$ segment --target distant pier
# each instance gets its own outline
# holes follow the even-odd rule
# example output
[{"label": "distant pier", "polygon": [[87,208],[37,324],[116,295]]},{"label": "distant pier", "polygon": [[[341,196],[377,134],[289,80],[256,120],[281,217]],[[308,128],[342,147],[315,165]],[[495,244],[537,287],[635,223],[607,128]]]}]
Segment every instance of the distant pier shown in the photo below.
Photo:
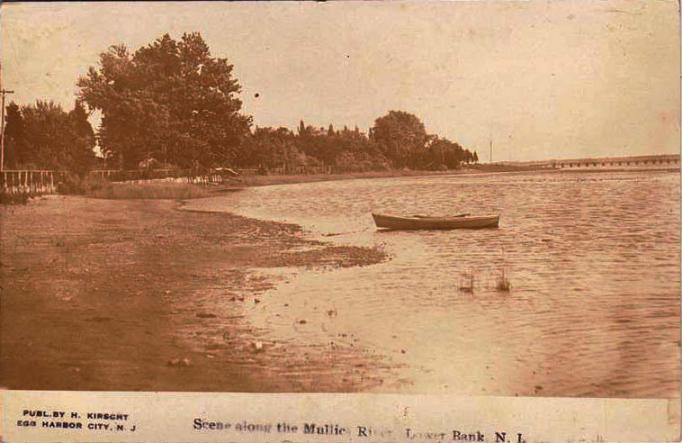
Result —
[{"label": "distant pier", "polygon": [[569,170],[585,171],[590,170],[680,170],[680,154],[667,155],[628,156],[620,157],[584,158],[540,161],[518,162],[497,162],[496,164],[530,168],[536,169]]}]

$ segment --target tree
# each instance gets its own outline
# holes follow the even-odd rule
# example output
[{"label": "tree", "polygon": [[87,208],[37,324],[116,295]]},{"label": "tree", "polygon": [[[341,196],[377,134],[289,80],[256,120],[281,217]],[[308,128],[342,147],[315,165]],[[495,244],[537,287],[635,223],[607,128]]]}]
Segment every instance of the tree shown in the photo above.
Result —
[{"label": "tree", "polygon": [[241,87],[232,74],[233,66],[224,58],[212,57],[207,45],[198,33],[184,34],[178,42],[167,34],[131,54],[124,45],[113,46],[106,52],[101,54],[98,68],[91,67],[87,75],[79,79],[80,97],[90,108],[100,110],[103,114],[99,135],[100,145],[106,156],[119,158],[125,168],[135,168],[144,159],[152,158],[185,167],[231,164],[237,160],[251,124],[251,117],[240,114],[242,103],[237,97]]},{"label": "tree", "polygon": [[371,136],[373,140],[378,146],[381,152],[398,167],[410,166],[415,156],[419,156],[423,151],[428,138],[424,125],[415,115],[401,111],[391,111],[386,115],[375,120],[375,124],[371,131]]},{"label": "tree", "polygon": [[69,112],[70,117],[73,123],[75,132],[79,137],[90,138],[94,139],[95,135],[91,125],[88,120],[88,114],[85,109],[81,101],[77,100],[74,105],[74,109]]},{"label": "tree", "polygon": [[58,105],[51,101],[38,101],[33,105],[19,107],[13,102],[8,107],[6,134],[8,150],[11,154],[8,163],[9,167],[18,167],[65,170],[82,174],[90,168],[94,159],[94,135],[83,108],[77,103],[73,110],[67,113]]},{"label": "tree", "polygon": [[286,128],[282,127],[277,129],[266,127],[257,127],[246,143],[248,149],[245,149],[244,156],[240,157],[240,162],[242,166],[254,166],[267,169],[283,167],[301,166],[309,164],[316,164],[320,162],[314,158],[310,158],[297,148],[296,140],[299,138]]},{"label": "tree", "polygon": [[30,151],[26,145],[24,126],[23,118],[19,107],[15,102],[11,102],[6,108],[5,131],[5,166],[12,170],[22,165],[26,164]]},{"label": "tree", "polygon": [[82,103],[77,100],[73,110],[69,111],[68,116],[70,132],[69,137],[71,146],[69,150],[70,152],[70,163],[67,167],[74,172],[83,173],[90,169],[94,161],[95,134],[88,120],[88,115]]}]

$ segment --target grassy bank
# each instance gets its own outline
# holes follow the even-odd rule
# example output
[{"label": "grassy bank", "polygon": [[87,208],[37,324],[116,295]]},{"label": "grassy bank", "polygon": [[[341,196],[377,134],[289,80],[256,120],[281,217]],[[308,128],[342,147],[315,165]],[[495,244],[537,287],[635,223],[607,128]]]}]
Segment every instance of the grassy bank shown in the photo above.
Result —
[{"label": "grassy bank", "polygon": [[134,183],[109,183],[99,188],[86,191],[85,195],[89,197],[104,199],[188,199],[207,197],[211,195],[211,189],[204,186],[183,183],[161,182],[136,184]]},{"label": "grassy bank", "polygon": [[207,185],[158,181],[135,183],[126,183],[112,182],[102,179],[87,178],[80,180],[73,179],[60,188],[60,193],[70,195],[83,195],[91,198],[121,200],[154,199],[161,199],[182,200],[207,197],[220,192],[232,191],[251,186],[258,186],[352,179],[397,177],[450,174],[454,171],[441,172],[402,170],[364,172],[335,174],[287,175],[274,175],[244,176],[230,180],[222,185]]},{"label": "grassy bank", "polygon": [[80,177],[70,173],[57,186],[57,193],[65,195],[82,195],[88,197],[100,199],[128,200],[147,199],[188,199],[205,197],[211,195],[212,188],[185,183],[181,183],[166,181],[152,181],[135,183],[129,182],[112,182],[104,178],[89,176]]},{"label": "grassy bank", "polygon": [[441,171],[417,170],[394,170],[380,171],[354,172],[334,174],[290,175],[270,175],[248,176],[239,177],[235,182],[247,186],[258,186],[312,182],[354,179],[388,178],[395,177],[445,176],[475,174],[485,173],[508,172],[541,171],[540,169],[529,167],[519,167],[507,165],[492,165],[483,164],[479,165],[472,165],[462,169]]},{"label": "grassy bank", "polygon": [[128,200],[141,199],[165,199],[182,200],[206,197],[214,195],[219,192],[232,191],[245,187],[327,181],[399,177],[442,176],[533,170],[528,168],[520,168],[501,165],[474,165],[474,166],[457,170],[439,171],[411,170],[398,170],[355,172],[332,174],[286,175],[265,175],[243,176],[232,179],[222,185],[205,185],[159,181],[154,181],[138,183],[126,183],[110,182],[105,180],[87,178],[79,181],[75,180],[62,187],[59,191],[64,194],[73,194],[102,199]]},{"label": "grassy bank", "polygon": [[260,186],[280,184],[287,184],[311,182],[356,179],[387,178],[394,177],[409,177],[439,175],[449,175],[463,173],[463,170],[439,171],[397,170],[388,170],[386,171],[353,172],[334,174],[287,175],[269,175],[247,176],[239,177],[239,183],[248,186]]}]

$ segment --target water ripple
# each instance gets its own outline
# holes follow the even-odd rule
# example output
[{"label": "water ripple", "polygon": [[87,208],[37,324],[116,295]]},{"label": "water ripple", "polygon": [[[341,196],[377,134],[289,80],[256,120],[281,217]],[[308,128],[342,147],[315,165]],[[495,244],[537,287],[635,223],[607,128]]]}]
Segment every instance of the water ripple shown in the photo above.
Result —
[{"label": "water ripple", "polygon": [[[306,272],[267,294],[275,303],[291,303],[292,308],[275,318],[270,313],[250,319],[293,347],[327,343],[331,337],[353,336],[353,343],[379,355],[399,368],[393,383],[387,381],[380,390],[471,394],[645,397],[679,397],[680,287],[680,174],[632,172],[627,173],[562,173],[375,179],[264,187],[193,203],[214,210],[234,211],[247,216],[299,223],[313,235],[342,234],[322,239],[351,244],[382,245],[393,258],[388,262],[364,268]],[[370,211],[406,214],[501,213],[501,224],[498,230],[425,232],[376,232]],[[497,292],[494,285],[503,268],[512,284],[511,293]],[[295,317],[305,317],[324,326],[292,329]],[[474,274],[474,294],[460,291],[465,274]],[[339,313],[332,319],[322,313],[331,306]]]}]

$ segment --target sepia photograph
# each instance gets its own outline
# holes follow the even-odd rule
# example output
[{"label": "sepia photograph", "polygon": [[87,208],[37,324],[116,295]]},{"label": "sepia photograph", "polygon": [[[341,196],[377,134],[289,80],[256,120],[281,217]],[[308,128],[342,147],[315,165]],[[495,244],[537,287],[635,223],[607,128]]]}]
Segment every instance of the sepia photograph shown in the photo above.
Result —
[{"label": "sepia photograph", "polygon": [[142,2],[4,3],[1,10],[0,312],[0,386],[7,390],[232,393],[332,393],[641,399],[680,399],[680,42],[678,1],[490,1],[438,2]]}]

